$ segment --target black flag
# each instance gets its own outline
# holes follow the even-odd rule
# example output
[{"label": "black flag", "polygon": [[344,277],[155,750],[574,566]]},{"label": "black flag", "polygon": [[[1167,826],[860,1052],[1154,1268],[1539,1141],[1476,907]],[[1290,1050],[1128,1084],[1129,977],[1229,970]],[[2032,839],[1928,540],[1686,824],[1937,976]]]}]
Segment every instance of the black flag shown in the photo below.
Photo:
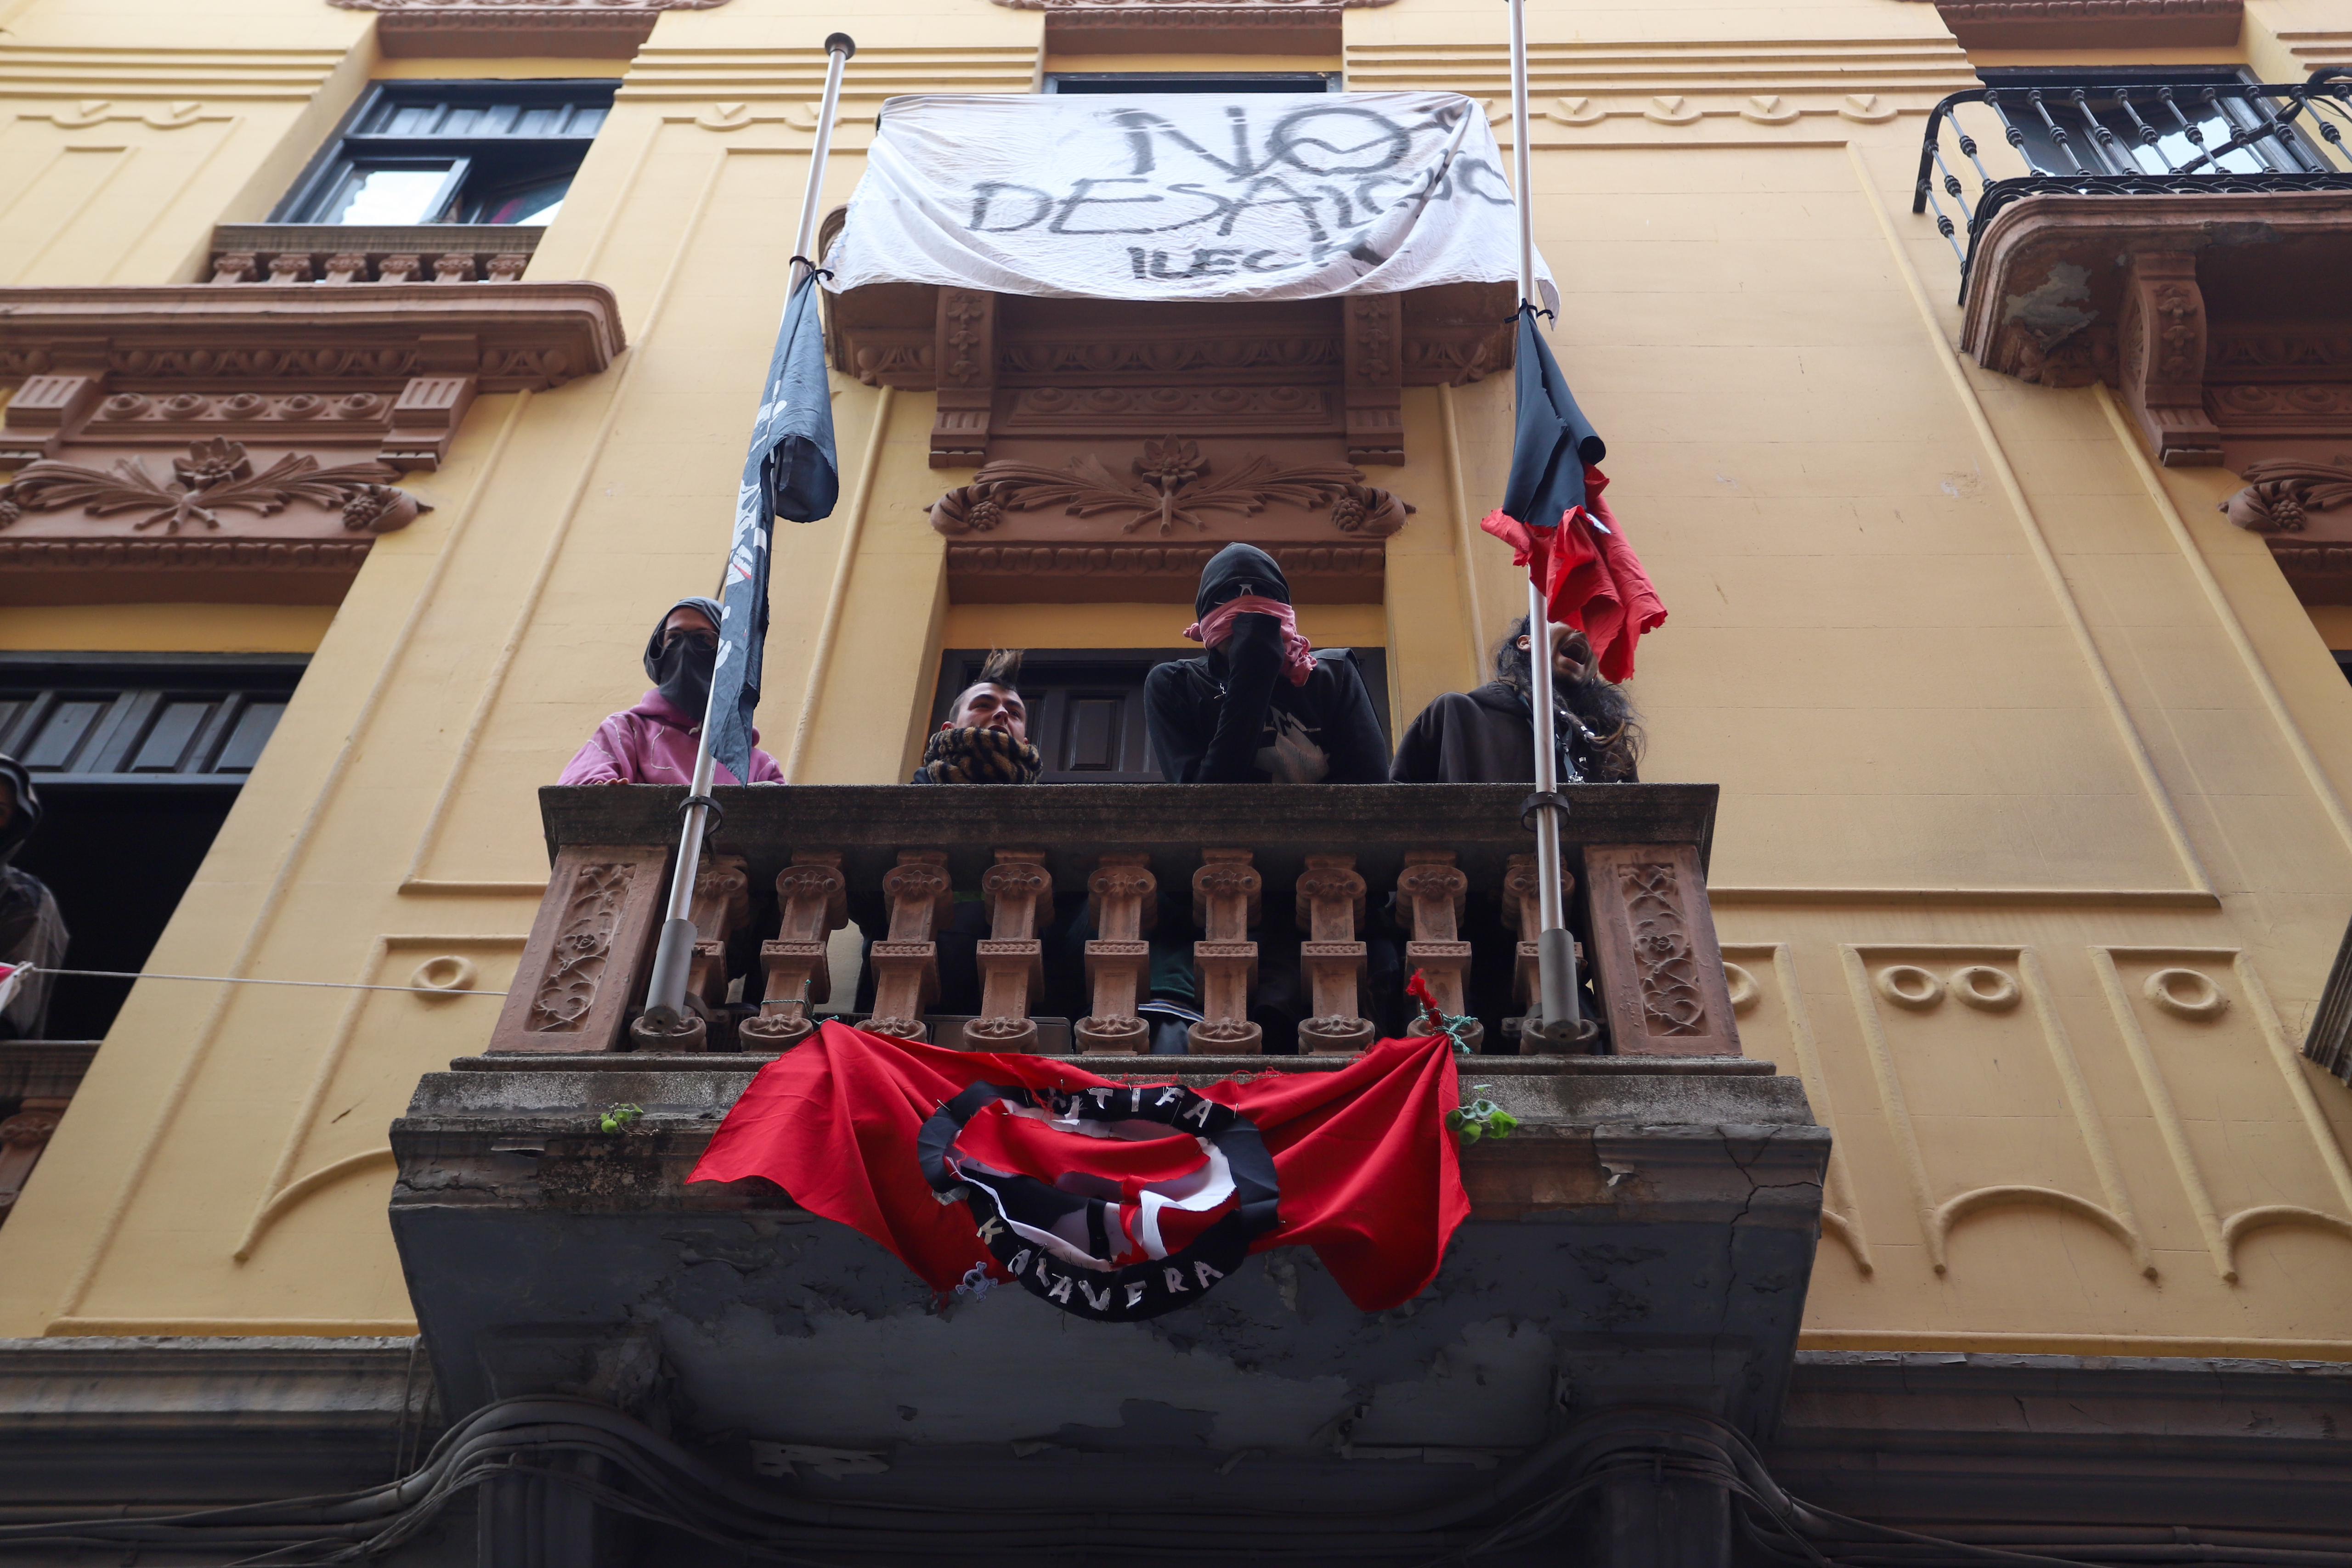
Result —
[{"label": "black flag", "polygon": [[723,613],[711,690],[712,756],[739,780],[750,778],[753,715],[758,702],[769,616],[769,574],[774,517],[806,523],[829,517],[838,497],[838,470],[815,277],[813,272],[793,289],[776,343],[743,472],[730,552],[720,593]]},{"label": "black flag", "polygon": [[1523,304],[1519,313],[1516,364],[1517,424],[1513,458],[1501,511],[1529,528],[1557,528],[1566,512],[1587,503],[1584,466],[1602,461],[1606,445],[1582,413],[1537,327],[1534,307]]}]

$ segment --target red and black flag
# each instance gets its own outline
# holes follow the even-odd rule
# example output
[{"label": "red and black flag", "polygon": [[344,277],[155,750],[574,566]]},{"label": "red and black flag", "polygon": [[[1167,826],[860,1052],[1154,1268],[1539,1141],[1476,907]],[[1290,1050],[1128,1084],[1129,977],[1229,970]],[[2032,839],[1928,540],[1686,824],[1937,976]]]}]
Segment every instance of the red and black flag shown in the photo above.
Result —
[{"label": "red and black flag", "polygon": [[1666,621],[1665,609],[1614,516],[1600,497],[1608,481],[1599,467],[1606,444],[1580,409],[1537,325],[1534,307],[1523,304],[1518,318],[1517,361],[1517,426],[1512,464],[1502,507],[1484,518],[1482,529],[1508,543],[1545,600],[1549,621],[1582,630],[1591,643],[1601,674],[1619,683],[1633,675],[1637,640]]},{"label": "red and black flag", "polygon": [[1059,1059],[950,1051],[826,1022],[816,1037],[763,1069],[731,1110],[688,1180],[771,1179],[807,1210],[861,1230],[943,1293],[981,1274],[1013,1282],[1076,1315],[1107,1322],[1140,1321],[1199,1301],[1252,1251],[1309,1245],[1358,1307],[1379,1312],[1411,1301],[1433,1280],[1450,1238],[1470,1211],[1446,1118],[1460,1103],[1452,1044],[1443,1037],[1384,1041],[1338,1071],[1276,1074],[1192,1091],[1177,1084],[1114,1082]]}]

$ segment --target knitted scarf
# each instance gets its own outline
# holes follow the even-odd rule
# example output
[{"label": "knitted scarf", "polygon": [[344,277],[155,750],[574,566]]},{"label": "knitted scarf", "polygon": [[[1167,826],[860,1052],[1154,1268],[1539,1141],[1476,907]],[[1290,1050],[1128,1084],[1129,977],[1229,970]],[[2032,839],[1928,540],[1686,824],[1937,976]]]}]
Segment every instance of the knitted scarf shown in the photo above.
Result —
[{"label": "knitted scarf", "polygon": [[1042,757],[1034,747],[1015,740],[1008,732],[979,727],[934,731],[926,745],[922,762],[911,781],[923,784],[1034,784],[1042,770]]}]

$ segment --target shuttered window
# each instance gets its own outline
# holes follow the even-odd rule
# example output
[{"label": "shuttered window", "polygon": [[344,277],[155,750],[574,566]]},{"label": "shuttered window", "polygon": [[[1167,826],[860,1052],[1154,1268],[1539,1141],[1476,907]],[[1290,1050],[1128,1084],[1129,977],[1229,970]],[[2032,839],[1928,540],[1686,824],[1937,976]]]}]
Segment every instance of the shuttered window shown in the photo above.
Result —
[{"label": "shuttered window", "polygon": [[212,662],[37,661],[0,660],[0,752],[15,757],[44,784],[237,784],[252,771],[274,731],[300,674],[302,660]]}]

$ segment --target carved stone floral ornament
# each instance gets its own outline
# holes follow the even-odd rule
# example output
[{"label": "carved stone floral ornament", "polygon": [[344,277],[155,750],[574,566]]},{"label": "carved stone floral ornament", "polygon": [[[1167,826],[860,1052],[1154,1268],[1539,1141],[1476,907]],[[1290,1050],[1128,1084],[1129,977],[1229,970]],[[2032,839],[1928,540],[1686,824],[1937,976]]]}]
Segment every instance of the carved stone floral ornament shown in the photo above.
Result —
[{"label": "carved stone floral ornament", "polygon": [[1389,492],[1365,486],[1360,471],[1341,465],[1281,467],[1265,455],[1252,456],[1226,476],[1218,476],[1198,443],[1172,437],[1143,443],[1142,454],[1132,460],[1133,483],[1118,477],[1094,453],[1073,457],[1061,469],[1006,460],[981,467],[971,485],[946,492],[930,510],[934,528],[950,537],[997,529],[1009,511],[1059,507],[1073,517],[1123,517],[1118,531],[1171,537],[1181,526],[1205,535],[1209,512],[1252,517],[1280,502],[1299,508],[1328,508],[1330,526],[1340,532],[1379,539],[1399,531],[1412,509]]},{"label": "carved stone floral ornament", "polygon": [[407,526],[425,504],[393,485],[404,476],[438,467],[477,394],[551,390],[605,367],[623,346],[616,301],[602,284],[509,283],[241,289],[198,286],[0,289],[0,381],[9,393],[0,423],[0,603],[207,601],[337,603],[379,535]]},{"label": "carved stone floral ornament", "polygon": [[2332,462],[2273,459],[2246,463],[2239,472],[2249,483],[2221,504],[2220,509],[2238,527],[2263,536],[2271,554],[2299,597],[2306,604],[2352,604],[2352,453],[2337,453]]},{"label": "carved stone floral ornament", "polygon": [[36,462],[0,486],[0,531],[18,522],[26,513],[75,507],[90,517],[139,513],[133,530],[158,529],[164,534],[223,528],[219,512],[236,508],[266,517],[299,500],[338,510],[344,529],[381,534],[404,528],[430,506],[390,486],[398,472],[376,462],[323,468],[309,455],[285,455],[257,476],[245,448],[236,443],[220,439],[193,443],[184,456],[172,459],[173,480],[160,482],[139,457],[118,458],[106,471],[54,461]]}]

